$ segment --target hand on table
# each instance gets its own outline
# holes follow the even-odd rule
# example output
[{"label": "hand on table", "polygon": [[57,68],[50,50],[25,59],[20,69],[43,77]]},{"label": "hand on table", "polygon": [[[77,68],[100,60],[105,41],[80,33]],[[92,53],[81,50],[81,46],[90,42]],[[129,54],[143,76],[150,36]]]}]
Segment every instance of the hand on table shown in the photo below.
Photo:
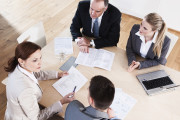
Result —
[{"label": "hand on table", "polygon": [[84,53],[89,53],[89,48],[88,48],[90,45],[90,41],[84,37],[78,37],[78,39],[80,39],[77,44],[78,44],[80,51]]},{"label": "hand on table", "polygon": [[88,46],[79,46],[80,51],[84,53],[89,53],[89,49]]},{"label": "hand on table", "polygon": [[140,62],[133,61],[129,67],[128,70],[128,72],[131,72],[135,69],[139,67],[140,63]]},{"label": "hand on table", "polygon": [[84,37],[78,37],[78,39],[80,39],[77,44],[78,44],[79,48],[81,46],[90,46],[90,41]]}]

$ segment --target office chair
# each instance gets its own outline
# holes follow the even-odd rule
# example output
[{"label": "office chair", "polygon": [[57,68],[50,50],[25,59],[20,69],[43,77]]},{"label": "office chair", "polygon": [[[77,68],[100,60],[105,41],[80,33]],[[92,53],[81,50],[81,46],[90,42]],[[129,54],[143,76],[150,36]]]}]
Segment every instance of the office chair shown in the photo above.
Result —
[{"label": "office chair", "polygon": [[170,46],[168,52],[166,56],[166,60],[167,59],[172,50],[176,43],[178,39],[179,38],[175,35],[169,32],[166,33],[166,34],[171,40]]},{"label": "office chair", "polygon": [[46,44],[46,39],[45,34],[44,27],[42,22],[40,22],[36,24],[20,35],[17,39],[18,43],[20,43],[24,41],[28,41],[33,42],[37,44],[42,47],[44,47]]}]

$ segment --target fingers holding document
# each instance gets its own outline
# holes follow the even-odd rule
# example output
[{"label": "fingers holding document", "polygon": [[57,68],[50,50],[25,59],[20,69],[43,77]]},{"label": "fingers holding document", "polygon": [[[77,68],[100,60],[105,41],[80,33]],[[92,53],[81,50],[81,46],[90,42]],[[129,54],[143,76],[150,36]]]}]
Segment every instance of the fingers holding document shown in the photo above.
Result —
[{"label": "fingers holding document", "polygon": [[[75,94],[76,93],[72,92],[70,93],[65,96],[60,100],[61,104],[65,104],[70,102],[74,100],[75,100]],[[72,97],[69,97],[70,96]]]},{"label": "fingers holding document", "polygon": [[64,72],[58,72],[58,78],[64,77],[65,76],[69,74],[67,71],[62,71]]},{"label": "fingers holding document", "polygon": [[110,108],[107,109],[107,113],[109,117],[110,118],[114,118],[115,116],[115,115],[114,111]]}]

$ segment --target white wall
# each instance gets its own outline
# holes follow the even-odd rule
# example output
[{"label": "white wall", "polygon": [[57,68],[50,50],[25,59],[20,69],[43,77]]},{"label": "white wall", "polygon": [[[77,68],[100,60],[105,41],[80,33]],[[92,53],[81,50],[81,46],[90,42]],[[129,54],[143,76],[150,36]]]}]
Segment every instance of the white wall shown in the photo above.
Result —
[{"label": "white wall", "polygon": [[170,28],[180,31],[180,1],[178,0],[162,0],[160,1],[160,5],[158,11],[158,12],[163,18],[167,24],[169,28]]},{"label": "white wall", "polygon": [[168,27],[176,30],[180,31],[180,1],[178,0],[110,0],[110,3],[117,7],[122,12],[131,15],[141,18],[142,18],[149,13],[153,12],[157,12],[158,13],[162,16],[164,20],[167,24]]}]

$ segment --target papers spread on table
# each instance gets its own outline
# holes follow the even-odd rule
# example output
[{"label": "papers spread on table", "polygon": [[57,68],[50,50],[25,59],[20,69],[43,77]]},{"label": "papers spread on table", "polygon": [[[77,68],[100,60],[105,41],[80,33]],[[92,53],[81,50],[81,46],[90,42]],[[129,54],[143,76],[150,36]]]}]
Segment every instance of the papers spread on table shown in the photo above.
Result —
[{"label": "papers spread on table", "polygon": [[77,69],[72,66],[68,72],[70,74],[61,78],[56,82],[52,85],[63,97],[68,94],[72,92],[73,92],[74,87],[76,86],[76,91],[74,92],[78,92],[78,91],[81,87],[85,85],[85,83],[89,80],[83,76]]},{"label": "papers spread on table", "polygon": [[110,71],[111,69],[115,54],[115,53],[107,51],[108,50],[99,49],[89,48],[89,53],[85,53],[79,52],[78,56],[75,62],[77,64],[79,64],[91,67],[98,67],[103,69],[108,70]]},{"label": "papers spread on table", "polygon": [[73,52],[72,38],[68,37],[56,37],[54,40],[54,46],[55,54],[57,55],[61,53],[70,54],[74,53]]},{"label": "papers spread on table", "polygon": [[136,104],[137,100],[127,94],[122,91],[122,89],[118,88],[116,88],[115,91],[115,96],[113,102],[110,107],[114,110],[116,116],[120,119],[124,119],[125,117],[135,104]]}]

